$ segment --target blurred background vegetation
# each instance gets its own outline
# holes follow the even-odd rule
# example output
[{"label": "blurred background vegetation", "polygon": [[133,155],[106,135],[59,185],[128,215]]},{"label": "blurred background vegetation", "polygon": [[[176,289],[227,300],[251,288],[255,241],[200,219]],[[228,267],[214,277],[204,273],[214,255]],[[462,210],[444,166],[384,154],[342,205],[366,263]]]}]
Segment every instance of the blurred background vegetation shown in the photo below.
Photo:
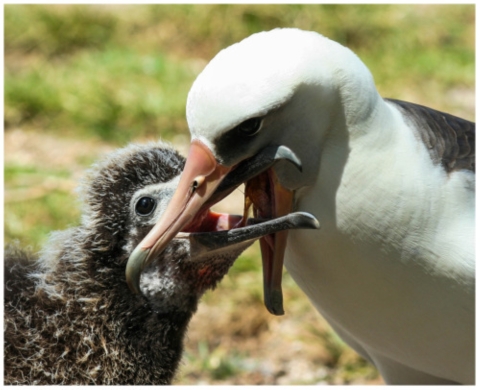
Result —
[{"label": "blurred background vegetation", "polygon": [[[44,243],[50,231],[78,224],[79,216],[74,190],[83,170],[104,153],[128,143],[164,138],[185,153],[189,138],[184,114],[187,93],[195,77],[219,50],[253,33],[278,27],[295,27],[316,31],[351,48],[369,67],[383,96],[412,101],[474,120],[475,84],[474,57],[475,5],[220,5],[10,5],[4,7],[5,54],[4,93],[5,242],[15,241],[36,251]],[[308,384],[319,383],[381,383],[376,371],[341,342],[318,315],[286,273],[284,280],[286,316],[279,318],[270,317],[263,307],[259,252],[255,246],[243,255],[216,292],[207,294],[191,327],[183,366],[176,383]],[[236,213],[241,212],[241,194],[236,199]]]}]

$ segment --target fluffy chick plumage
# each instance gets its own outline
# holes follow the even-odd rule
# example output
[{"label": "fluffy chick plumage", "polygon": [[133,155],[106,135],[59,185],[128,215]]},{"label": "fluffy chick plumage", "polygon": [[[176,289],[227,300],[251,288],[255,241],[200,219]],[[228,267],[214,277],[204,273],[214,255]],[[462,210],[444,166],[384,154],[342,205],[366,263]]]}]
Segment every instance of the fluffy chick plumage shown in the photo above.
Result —
[{"label": "fluffy chick plumage", "polygon": [[[5,250],[4,378],[5,384],[104,384],[167,384],[172,381],[182,355],[183,339],[190,319],[197,307],[198,300],[206,289],[214,287],[227,271],[239,253],[234,253],[197,262],[185,262],[189,255],[188,245],[174,240],[161,256],[145,272],[146,276],[142,280],[142,289],[147,294],[133,295],[125,282],[125,265],[130,253],[153,225],[151,219],[138,217],[133,211],[135,194],[146,189],[165,201],[173,192],[167,184],[179,175],[184,165],[184,158],[163,143],[145,145],[132,145],[114,153],[89,171],[80,190],[83,205],[81,226],[54,233],[38,257],[11,246]],[[154,287],[157,280],[164,280],[159,288]]]}]

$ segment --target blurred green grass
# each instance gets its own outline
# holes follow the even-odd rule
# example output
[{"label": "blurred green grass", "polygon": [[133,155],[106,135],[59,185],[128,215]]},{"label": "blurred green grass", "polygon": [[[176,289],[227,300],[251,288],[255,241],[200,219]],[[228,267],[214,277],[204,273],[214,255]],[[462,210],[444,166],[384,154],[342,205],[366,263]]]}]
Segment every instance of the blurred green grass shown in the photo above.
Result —
[{"label": "blurred green grass", "polygon": [[[473,114],[451,97],[451,91],[474,88],[474,5],[267,5],[238,4],[234,5],[19,5],[7,4],[5,8],[5,118],[5,132],[15,129],[81,140],[92,139],[119,146],[133,140],[160,137],[173,141],[178,134],[189,134],[184,117],[186,98],[190,85],[206,63],[221,49],[255,32],[285,26],[316,30],[354,50],[371,69],[381,93],[385,96],[408,99],[440,109],[459,112],[473,119]],[[46,235],[31,233],[28,226],[14,233],[6,221],[6,239],[19,238],[26,243],[40,244]],[[44,219],[47,229],[60,226]],[[8,176],[6,182],[7,192],[13,184]],[[74,213],[68,220],[76,221]],[[10,170],[8,158],[5,167]],[[22,206],[16,201],[15,209]]]},{"label": "blurred green grass", "polygon": [[[453,86],[474,84],[474,6],[327,5],[146,5],[142,6],[112,5],[97,6],[65,5],[5,5],[5,128],[15,126],[41,128],[45,131],[63,131],[80,136],[96,137],[119,144],[139,136],[164,134],[168,137],[177,132],[187,132],[184,120],[184,106],[189,87],[202,66],[219,50],[255,32],[281,26],[293,26],[316,30],[346,45],[359,54],[373,72],[380,89],[396,95],[407,85],[420,89],[429,87],[440,93]],[[440,87],[431,87],[433,77]],[[440,109],[447,103],[439,101]]]},{"label": "blurred green grass", "polygon": [[52,230],[59,230],[71,225],[73,221],[78,221],[80,215],[76,202],[71,193],[70,188],[66,190],[59,187],[55,182],[67,180],[71,174],[65,168],[51,169],[39,168],[32,165],[5,164],[4,177],[7,189],[4,197],[6,204],[4,213],[6,232],[6,241],[19,240],[25,246],[29,246],[36,250]]},{"label": "blurred green grass", "polygon": [[[474,120],[475,46],[475,5],[346,5],[302,4],[286,5],[261,4],[157,5],[24,5],[6,4],[4,9],[5,64],[4,73],[5,178],[5,242],[18,240],[21,245],[39,249],[51,231],[78,224],[80,217],[73,188],[80,172],[107,149],[122,146],[128,142],[162,138],[177,143],[188,136],[185,114],[185,104],[188,91],[197,74],[219,50],[253,33],[278,27],[294,27],[317,31],[351,48],[369,67],[383,96],[409,100]],[[259,313],[263,312],[259,254],[254,248],[241,257],[219,288],[238,307],[258,307]],[[187,360],[199,362],[195,369],[211,371],[211,381],[240,374],[244,352],[226,354],[225,350],[209,341],[207,346],[198,345],[197,351],[190,351]],[[332,367],[342,365],[346,381],[351,381],[355,374],[368,376],[363,365],[354,359],[353,369],[342,362],[346,347],[322,328],[310,330],[324,340]],[[312,310],[287,275],[284,283],[286,303],[300,314]],[[218,294],[205,296],[205,304],[215,304]],[[52,159],[53,152],[66,158]],[[182,378],[187,380],[190,374],[188,370]],[[74,147],[65,148],[65,141]],[[41,146],[46,152],[37,152]]]}]

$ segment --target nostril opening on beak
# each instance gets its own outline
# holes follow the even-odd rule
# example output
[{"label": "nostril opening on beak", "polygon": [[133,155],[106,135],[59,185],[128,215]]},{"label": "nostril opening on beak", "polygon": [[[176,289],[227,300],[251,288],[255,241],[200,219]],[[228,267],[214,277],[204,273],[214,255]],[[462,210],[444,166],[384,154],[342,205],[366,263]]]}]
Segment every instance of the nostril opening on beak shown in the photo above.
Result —
[{"label": "nostril opening on beak", "polygon": [[192,181],[191,190],[193,192],[204,183],[205,179],[205,176],[198,176]]}]

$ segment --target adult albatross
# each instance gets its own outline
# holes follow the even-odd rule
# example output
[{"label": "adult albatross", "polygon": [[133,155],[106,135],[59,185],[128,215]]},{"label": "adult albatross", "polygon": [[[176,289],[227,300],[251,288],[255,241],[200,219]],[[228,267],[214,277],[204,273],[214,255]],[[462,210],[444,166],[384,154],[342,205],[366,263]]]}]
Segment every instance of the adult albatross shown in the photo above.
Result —
[{"label": "adult albatross", "polygon": [[[266,307],[274,314],[283,314],[280,286],[283,256],[286,268],[317,309],[346,342],[378,368],[385,381],[393,384],[474,383],[474,301],[475,279],[474,239],[474,123],[415,104],[383,99],[377,92],[371,73],[356,55],[346,48],[316,33],[292,29],[277,29],[256,34],[220,52],[206,67],[193,84],[187,100],[187,118],[192,137],[191,147],[180,182],[167,210],[128,262],[141,269],[179,232],[194,221],[205,218],[207,208],[231,191],[231,183],[246,182],[246,205],[252,203],[256,216],[269,217],[281,215],[293,209],[313,213],[323,226],[319,231],[279,233],[261,239]],[[273,166],[271,156],[281,150],[285,158]],[[132,290],[139,283],[134,274],[128,277]]]}]

